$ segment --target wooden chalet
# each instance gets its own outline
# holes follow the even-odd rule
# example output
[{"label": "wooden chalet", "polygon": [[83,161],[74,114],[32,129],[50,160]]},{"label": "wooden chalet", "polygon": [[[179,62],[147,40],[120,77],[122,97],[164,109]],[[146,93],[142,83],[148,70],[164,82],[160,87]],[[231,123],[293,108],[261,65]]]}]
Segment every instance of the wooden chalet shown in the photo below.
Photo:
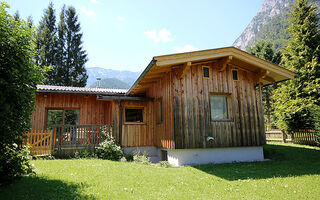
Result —
[{"label": "wooden chalet", "polygon": [[[295,74],[288,70],[256,57],[234,47],[216,49],[199,51],[160,56],[154,57],[146,68],[128,91],[115,89],[83,88],[52,86],[38,86],[38,91],[36,95],[36,109],[32,117],[33,129],[42,130],[71,123],[75,132],[86,126],[112,125],[110,132],[116,140],[128,152],[137,149],[142,152],[146,151],[155,160],[167,160],[176,166],[193,164],[259,160],[263,160],[263,153],[262,146],[266,141],[265,137],[263,111],[261,100],[261,86],[294,78]],[[57,111],[61,119],[55,119]]]}]

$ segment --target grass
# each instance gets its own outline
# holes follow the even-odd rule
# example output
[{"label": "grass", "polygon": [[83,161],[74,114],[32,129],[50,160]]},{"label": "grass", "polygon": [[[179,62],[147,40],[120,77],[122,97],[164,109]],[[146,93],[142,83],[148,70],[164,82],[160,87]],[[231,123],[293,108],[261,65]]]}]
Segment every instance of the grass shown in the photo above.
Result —
[{"label": "grass", "polygon": [[0,188],[0,199],[320,199],[320,148],[310,147],[300,145],[280,144],[271,143],[265,146],[265,155],[273,160],[266,162],[225,164],[215,165],[210,164],[191,167],[169,168],[158,168],[154,166],[131,163],[114,162],[105,160],[90,159],[72,160],[35,160],[31,162],[35,165],[37,176],[25,176],[11,184]]}]

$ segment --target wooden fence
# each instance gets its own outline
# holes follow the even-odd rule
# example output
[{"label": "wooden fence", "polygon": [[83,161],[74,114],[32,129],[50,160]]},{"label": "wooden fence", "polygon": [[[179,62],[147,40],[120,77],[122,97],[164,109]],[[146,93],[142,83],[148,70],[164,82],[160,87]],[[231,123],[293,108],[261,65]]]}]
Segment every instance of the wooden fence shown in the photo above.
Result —
[{"label": "wooden fence", "polygon": [[317,135],[318,132],[318,136],[320,131],[310,130],[301,130],[293,132],[290,132],[286,134],[283,132],[279,130],[276,130],[272,131],[267,131],[266,134],[266,140],[269,141],[274,141],[289,142],[297,144],[316,145],[320,142],[320,139]]},{"label": "wooden fence", "polygon": [[52,139],[53,131],[51,130],[47,131],[47,130],[33,130],[27,134],[27,139],[26,141],[29,145],[30,143],[30,154],[33,155],[37,156],[40,155],[51,155],[52,151]]}]

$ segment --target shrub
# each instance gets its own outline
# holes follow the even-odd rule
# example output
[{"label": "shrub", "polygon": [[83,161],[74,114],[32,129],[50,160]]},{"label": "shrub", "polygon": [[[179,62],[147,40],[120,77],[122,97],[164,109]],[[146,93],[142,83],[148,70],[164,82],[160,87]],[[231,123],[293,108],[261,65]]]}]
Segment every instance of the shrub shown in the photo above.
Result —
[{"label": "shrub", "polygon": [[119,161],[123,156],[124,158],[124,154],[120,146],[116,144],[116,143],[113,137],[109,133],[104,130],[101,132],[104,134],[106,139],[101,143],[100,143],[98,147],[96,147],[96,151],[95,153],[98,158],[110,160]]},{"label": "shrub", "polygon": [[1,162],[0,169],[0,178],[2,179],[0,182],[5,182],[9,181],[14,178],[21,176],[21,175],[34,173],[31,165],[29,161],[32,157],[29,155],[30,151],[29,151],[27,146],[23,146],[22,148],[19,148],[17,144],[12,144],[14,145],[6,145],[4,154],[0,154],[0,159],[2,163]]},{"label": "shrub", "polygon": [[167,161],[159,161],[158,164],[160,167],[163,167],[168,168],[173,166]]},{"label": "shrub", "polygon": [[140,155],[140,152],[136,152],[133,156],[133,161],[137,163],[140,163],[148,165],[151,164],[150,160],[147,156],[147,154],[145,151],[143,155]]},{"label": "shrub", "polygon": [[92,153],[90,153],[86,150],[82,151],[76,151],[74,155],[74,158],[80,159],[85,158],[93,158],[96,156]]}]

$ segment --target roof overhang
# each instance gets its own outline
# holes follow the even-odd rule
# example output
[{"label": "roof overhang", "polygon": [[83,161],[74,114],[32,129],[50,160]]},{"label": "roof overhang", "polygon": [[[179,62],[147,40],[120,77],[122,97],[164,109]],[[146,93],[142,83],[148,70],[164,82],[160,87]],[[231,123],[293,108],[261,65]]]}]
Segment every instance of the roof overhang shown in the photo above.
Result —
[{"label": "roof overhang", "polygon": [[192,64],[198,64],[204,62],[226,62],[230,65],[255,73],[260,77],[262,84],[266,85],[294,78],[295,77],[295,73],[291,71],[259,58],[237,48],[233,47],[227,47],[223,48],[214,49],[198,51],[184,53],[174,54],[159,56],[154,57],[147,67],[139,77],[128,91],[126,95],[131,95],[138,94],[142,92],[156,82],[162,78],[164,74],[171,71],[174,68],[179,68],[187,67]]}]

